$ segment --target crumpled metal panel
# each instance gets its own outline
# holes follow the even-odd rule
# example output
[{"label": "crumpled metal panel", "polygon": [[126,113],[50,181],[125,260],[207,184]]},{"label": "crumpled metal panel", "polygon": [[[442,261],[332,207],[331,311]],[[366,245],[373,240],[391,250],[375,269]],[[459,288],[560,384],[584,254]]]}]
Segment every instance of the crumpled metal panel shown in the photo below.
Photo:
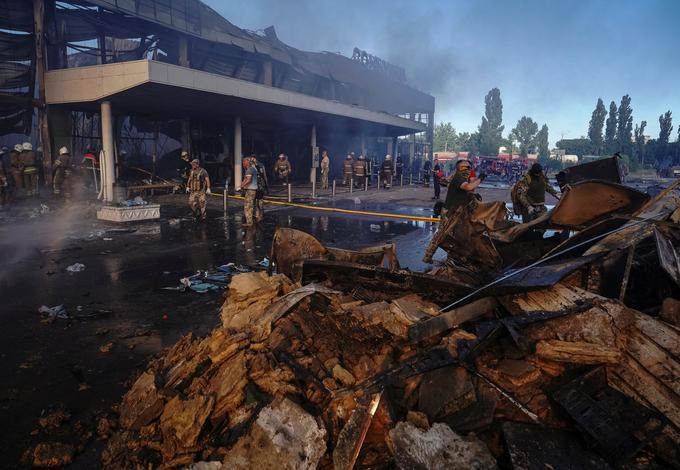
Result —
[{"label": "crumpled metal panel", "polygon": [[549,223],[552,226],[574,228],[580,228],[590,225],[611,214],[617,212],[624,214],[632,214],[641,207],[650,198],[646,194],[629,187],[606,181],[593,180],[580,182],[569,187],[551,213]]},{"label": "crumpled metal panel", "polygon": [[582,181],[595,179],[621,184],[621,179],[619,169],[619,161],[618,157],[611,157],[598,160],[591,162],[573,166],[559,172],[557,176],[557,180],[560,187],[570,184],[574,184]]}]

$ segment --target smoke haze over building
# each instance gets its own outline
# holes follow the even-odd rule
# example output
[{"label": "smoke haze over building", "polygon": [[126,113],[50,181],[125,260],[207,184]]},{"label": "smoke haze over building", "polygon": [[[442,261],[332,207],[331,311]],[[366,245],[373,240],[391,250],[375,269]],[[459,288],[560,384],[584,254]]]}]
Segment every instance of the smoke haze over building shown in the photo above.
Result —
[{"label": "smoke haze over building", "polygon": [[623,94],[631,94],[635,121],[648,120],[647,132],[654,138],[658,133],[658,116],[670,108],[680,114],[680,93],[677,86],[680,64],[676,59],[680,34],[675,23],[680,14],[680,3],[665,1],[590,1],[538,1],[506,2],[494,0],[447,2],[443,1],[409,2],[404,0],[364,2],[352,0],[341,2],[328,0],[283,2],[264,0],[242,3],[209,0],[208,4],[236,25],[256,31],[274,24],[281,40],[297,48],[314,51],[325,50],[351,55],[353,47],[358,47],[404,68],[411,84],[437,98],[436,121],[452,121],[460,131],[475,131],[484,112],[483,96],[493,87],[500,88],[504,106],[504,124],[509,131],[523,114],[549,126],[551,144],[561,137],[575,138],[586,134],[589,119],[598,97],[618,102]]}]

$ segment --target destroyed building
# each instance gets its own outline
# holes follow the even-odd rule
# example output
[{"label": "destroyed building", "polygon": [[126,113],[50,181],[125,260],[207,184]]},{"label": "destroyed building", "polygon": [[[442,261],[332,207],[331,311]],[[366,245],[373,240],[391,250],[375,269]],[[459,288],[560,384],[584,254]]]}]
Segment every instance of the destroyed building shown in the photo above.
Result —
[{"label": "destroyed building", "polygon": [[199,0],[95,0],[91,1],[1,0],[0,9],[1,44],[0,65],[0,134],[32,134],[42,145],[45,180],[49,181],[55,149],[65,145],[81,156],[89,145],[103,149],[103,164],[106,168],[105,199],[111,201],[122,149],[127,151],[129,160],[147,154],[154,172],[161,156],[169,150],[165,137],[190,151],[209,168],[224,157],[233,172],[219,175],[239,182],[241,156],[255,152],[266,162],[284,151],[292,161],[295,178],[307,181],[316,170],[320,150],[328,149],[338,170],[347,151],[381,157],[399,152],[407,165],[432,152],[434,98],[408,84],[404,70],[356,48],[351,58],[332,52],[305,52],[279,41],[273,26],[260,34],[238,28]]},{"label": "destroyed building", "polygon": [[[254,272],[233,276],[221,312],[221,325],[202,339],[189,334],[150,362],[123,398],[116,417],[103,423],[108,441],[101,460],[105,468],[384,468],[643,469],[680,468],[680,272],[677,250],[680,245],[680,199],[675,191],[679,181],[654,198],[613,182],[588,180],[569,187],[555,208],[537,221],[519,225],[498,214],[498,203],[480,204],[452,216],[439,230],[455,239],[460,222],[474,227],[466,236],[485,233],[463,253],[441,235],[432,238],[450,257],[436,272],[418,273],[400,269],[392,243],[353,251],[325,247],[310,235],[289,228],[278,228],[272,248],[272,273]],[[471,271],[469,262],[487,254],[495,255],[482,269]],[[581,211],[583,194],[596,194],[587,211]],[[550,228],[570,237],[536,237]],[[45,450],[37,447],[26,454],[28,460],[40,457]]]}]

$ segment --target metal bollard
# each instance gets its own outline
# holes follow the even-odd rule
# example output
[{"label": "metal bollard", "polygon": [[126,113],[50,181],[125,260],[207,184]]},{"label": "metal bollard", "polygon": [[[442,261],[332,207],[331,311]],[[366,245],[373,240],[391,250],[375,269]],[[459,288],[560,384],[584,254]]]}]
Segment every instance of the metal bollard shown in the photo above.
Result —
[{"label": "metal bollard", "polygon": [[412,185],[413,184],[412,179],[412,175],[413,177],[412,171],[409,176],[409,185]]},{"label": "metal bollard", "polygon": [[312,199],[315,199],[316,197],[316,182],[314,179],[312,182]]},{"label": "metal bollard", "polygon": [[225,215],[225,217],[228,211],[228,187],[226,184],[223,193],[223,210]]},{"label": "metal bollard", "polygon": [[335,197],[336,193],[336,181],[334,178],[332,188],[332,197]]},{"label": "metal bollard", "polygon": [[400,177],[400,186],[404,187],[403,186],[403,174],[401,174]]},{"label": "metal bollard", "polygon": [[394,176],[390,175],[390,180],[389,185],[390,189],[393,185],[393,177]]},{"label": "metal bollard", "polygon": [[288,188],[288,202],[291,203],[292,201],[292,188],[291,183],[289,183],[287,184]]},{"label": "metal bollard", "polygon": [[422,179],[421,178],[422,173],[423,172],[419,171],[417,183],[421,183]]},{"label": "metal bollard", "polygon": [[354,181],[352,177],[350,180],[350,194],[353,193],[353,185]]},{"label": "metal bollard", "polygon": [[368,177],[364,177],[365,182],[365,186],[364,190],[367,191],[368,191],[369,182]]}]

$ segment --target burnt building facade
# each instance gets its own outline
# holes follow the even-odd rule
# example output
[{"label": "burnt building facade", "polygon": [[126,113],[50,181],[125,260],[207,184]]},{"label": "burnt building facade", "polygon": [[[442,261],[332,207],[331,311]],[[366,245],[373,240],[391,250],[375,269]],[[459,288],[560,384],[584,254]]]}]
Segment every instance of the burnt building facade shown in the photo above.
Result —
[{"label": "burnt building facade", "polygon": [[346,153],[351,151],[382,159],[386,153],[400,153],[406,165],[429,154],[432,147],[434,98],[408,85],[404,70],[355,48],[352,58],[334,53],[301,51],[279,41],[273,26],[258,34],[236,27],[199,0],[97,0],[64,2],[51,0],[0,0],[0,134],[31,134],[35,144],[42,144],[46,181],[55,149],[67,144],[77,154],[90,145],[103,149],[103,163],[114,175],[119,154],[125,149],[131,159],[149,157],[154,168],[164,165],[160,158],[183,147],[208,165],[219,164],[229,169],[223,174],[239,181],[241,156],[254,153],[267,163],[282,152],[290,156],[296,179],[307,179],[315,174],[315,155],[326,148],[337,172]]}]

